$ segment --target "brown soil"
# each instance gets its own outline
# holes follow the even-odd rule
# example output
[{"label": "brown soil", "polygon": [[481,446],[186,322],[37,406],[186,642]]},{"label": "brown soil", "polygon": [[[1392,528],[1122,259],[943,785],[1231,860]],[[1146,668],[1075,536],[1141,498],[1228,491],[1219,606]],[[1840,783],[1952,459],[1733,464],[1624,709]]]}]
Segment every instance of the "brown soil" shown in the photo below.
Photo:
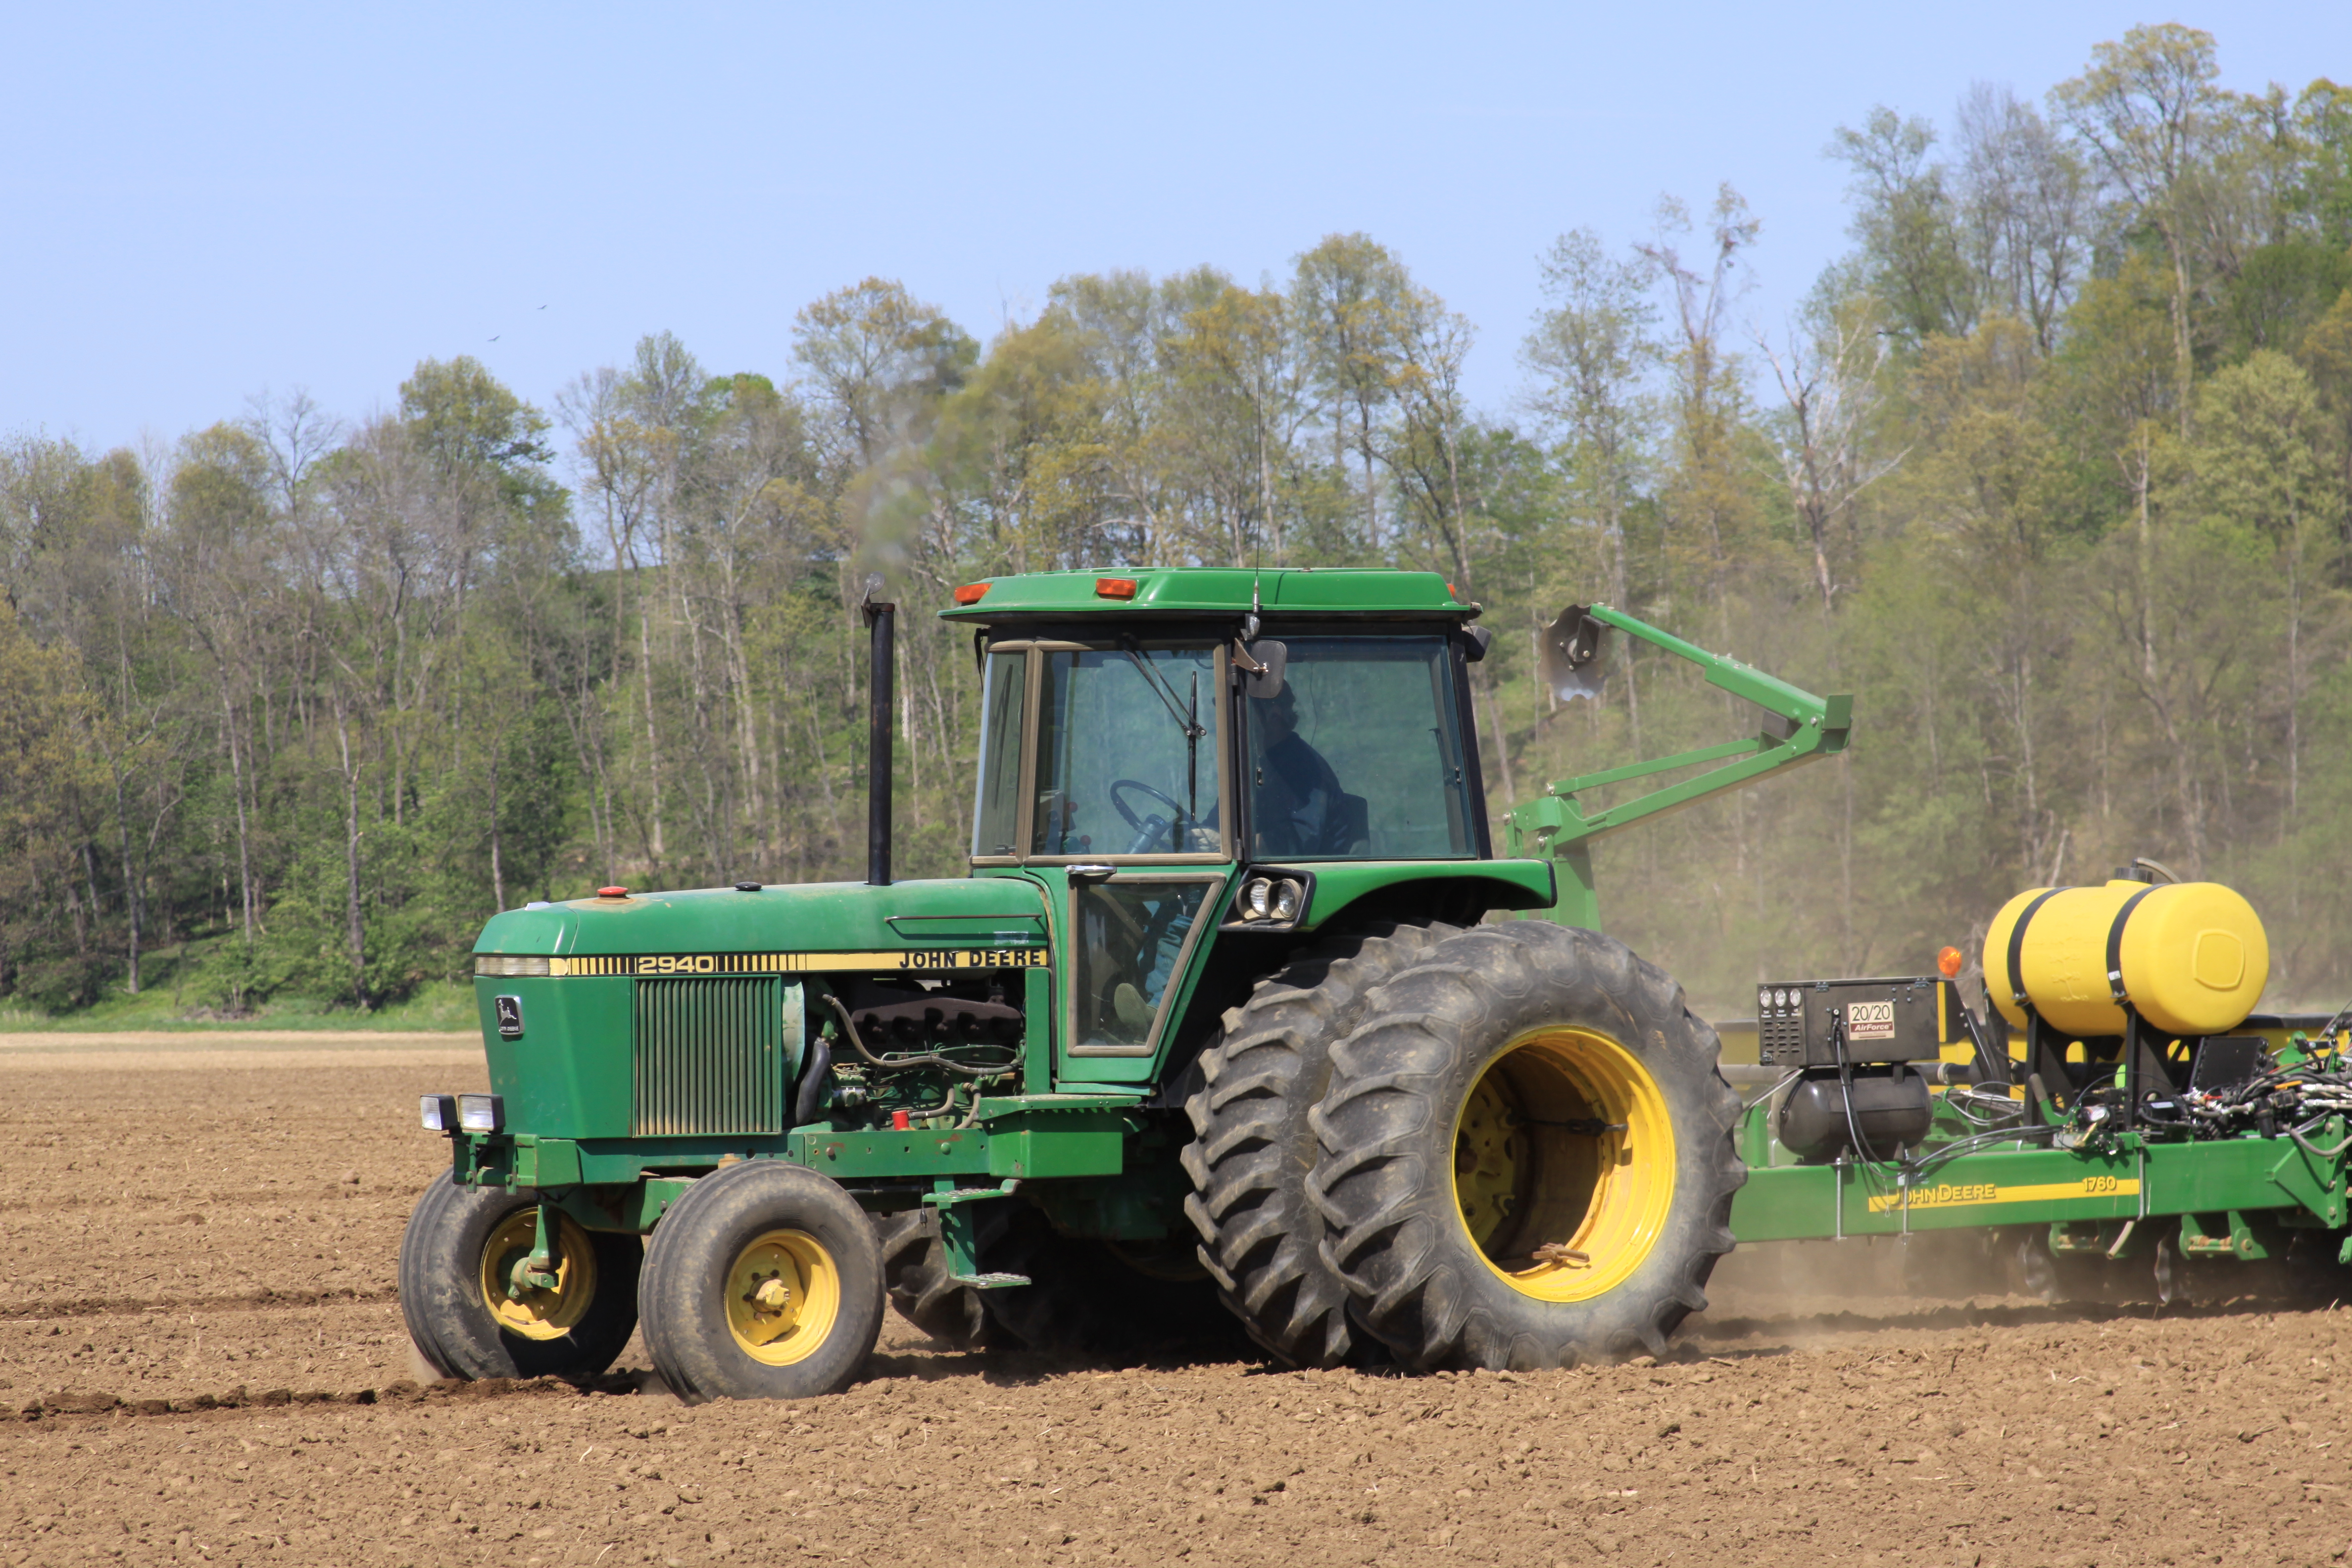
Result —
[{"label": "brown soil", "polygon": [[1292,1373],[1213,1355],[1112,1367],[942,1352],[895,1320],[864,1384],[829,1401],[686,1408],[642,1382],[635,1346],[607,1388],[417,1386],[391,1283],[400,1226],[442,1150],[413,1123],[415,1093],[479,1087],[479,1063],[442,1045],[262,1051],[215,1037],[212,1058],[118,1063],[119,1048],[6,1069],[0,1131],[9,1205],[0,1254],[0,1563],[126,1562],[576,1564],[928,1561],[1299,1564],[1406,1562],[1975,1564],[2334,1562],[2352,1544],[2352,1437],[2335,1364],[2352,1346],[2352,1310],[2288,1310],[2250,1298],[2180,1310],[1894,1297],[1895,1247],[1757,1249],[1718,1273],[1716,1307],[1664,1365],[1465,1377]]}]

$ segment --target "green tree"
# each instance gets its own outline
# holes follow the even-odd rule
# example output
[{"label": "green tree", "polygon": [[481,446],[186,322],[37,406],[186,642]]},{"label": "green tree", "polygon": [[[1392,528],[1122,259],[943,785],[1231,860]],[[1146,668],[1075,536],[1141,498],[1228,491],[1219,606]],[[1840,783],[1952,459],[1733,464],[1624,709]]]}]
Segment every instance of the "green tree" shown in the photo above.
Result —
[{"label": "green tree", "polygon": [[1351,457],[1360,464],[1359,501],[1363,516],[1360,548],[1378,552],[1383,545],[1377,471],[1381,427],[1391,408],[1411,280],[1402,263],[1384,247],[1361,233],[1330,235],[1296,261],[1288,299],[1313,394],[1325,414],[1335,470],[1344,470]]},{"label": "green tree", "polygon": [[[14,607],[0,604],[0,976],[15,993],[50,1009],[86,1005],[98,999],[104,967],[91,941],[97,911],[94,870],[82,858],[78,805],[104,788],[102,773],[82,742],[94,712],[82,685],[79,661],[69,647],[41,647],[27,635]],[[70,942],[57,940],[59,925],[70,926]]]},{"label": "green tree", "polygon": [[1859,130],[1839,127],[1828,152],[1849,166],[1855,216],[1852,231],[1866,260],[1868,285],[1883,302],[1892,326],[1915,344],[1932,335],[1963,335],[1979,314],[1978,280],[1963,254],[1960,210],[1943,165],[1929,159],[1937,136],[1930,122],[1877,105]]},{"label": "green tree", "polygon": [[[1634,507],[1651,476],[1654,412],[1649,384],[1664,359],[1647,268],[1637,260],[1612,258],[1590,228],[1562,234],[1541,262],[1541,285],[1549,307],[1538,314],[1521,349],[1521,363],[1536,379],[1528,397],[1532,409],[1559,434],[1570,501],[1605,542],[1604,568],[1608,602],[1629,607],[1633,602],[1632,528]],[[1640,745],[1640,699],[1634,667],[1629,656],[1622,683],[1633,743]]]},{"label": "green tree", "polygon": [[2174,358],[2174,403],[2182,436],[2189,434],[2194,365],[2191,313],[2197,247],[2191,189],[2229,112],[2214,83],[2219,70],[2212,35],[2176,24],[2134,26],[2120,40],[2095,46],[2090,68],[2051,90],[2053,113],[2081,139],[2116,195],[2126,226],[2145,225],[2158,237],[2166,258]]},{"label": "green tree", "polygon": [[2283,354],[2265,350],[2218,373],[2200,388],[2200,438],[2188,456],[2193,505],[2209,522],[2239,532],[2268,552],[2284,595],[2274,615],[2285,632],[2280,682],[2284,689],[2284,803],[2280,820],[2280,836],[2292,839],[2301,830],[2306,704],[2313,683],[2315,647],[2333,649],[2338,619],[2335,595],[2325,589],[2339,559],[2347,495],[2323,453],[2327,432],[2318,396],[2303,369]]}]

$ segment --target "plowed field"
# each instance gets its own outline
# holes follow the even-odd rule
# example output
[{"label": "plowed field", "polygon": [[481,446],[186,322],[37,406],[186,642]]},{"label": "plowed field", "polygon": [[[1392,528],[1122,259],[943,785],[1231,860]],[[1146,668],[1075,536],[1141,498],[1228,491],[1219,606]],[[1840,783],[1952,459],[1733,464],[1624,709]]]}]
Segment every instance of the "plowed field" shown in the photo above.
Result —
[{"label": "plowed field", "polygon": [[[0,1563],[2330,1563],[2352,1547],[2352,1443],[2343,1390],[2348,1313],[2248,1296],[2158,1312],[2150,1305],[2042,1306],[1986,1274],[1972,1299],[1896,1297],[1895,1247],[1758,1249],[1718,1272],[1716,1305],[1665,1363],[1548,1373],[1427,1377],[1291,1372],[1224,1352],[1099,1366],[941,1352],[896,1320],[864,1383],[829,1401],[688,1408],[625,1374],[598,1393],[532,1386],[418,1387],[393,1291],[394,1251],[409,1202],[437,1168],[441,1144],[414,1128],[415,1093],[479,1087],[478,1058],[467,1041],[374,1036],[246,1041],[11,1037],[0,1048]],[[2242,1288],[2238,1276],[2206,1274],[2206,1298]]]}]

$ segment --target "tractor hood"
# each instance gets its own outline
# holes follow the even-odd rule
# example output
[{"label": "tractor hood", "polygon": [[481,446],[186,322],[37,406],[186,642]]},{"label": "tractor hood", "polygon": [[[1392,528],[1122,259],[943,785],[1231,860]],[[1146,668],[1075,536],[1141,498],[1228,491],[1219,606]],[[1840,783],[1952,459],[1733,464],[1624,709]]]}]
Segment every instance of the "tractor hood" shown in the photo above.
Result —
[{"label": "tractor hood", "polygon": [[1039,886],[1021,877],[899,881],[882,888],[863,883],[776,884],[752,891],[720,889],[594,898],[533,906],[498,914],[485,927],[474,950],[477,954],[540,955],[559,958],[629,955],[894,953],[912,949],[1029,946],[1045,942],[1045,903]]}]

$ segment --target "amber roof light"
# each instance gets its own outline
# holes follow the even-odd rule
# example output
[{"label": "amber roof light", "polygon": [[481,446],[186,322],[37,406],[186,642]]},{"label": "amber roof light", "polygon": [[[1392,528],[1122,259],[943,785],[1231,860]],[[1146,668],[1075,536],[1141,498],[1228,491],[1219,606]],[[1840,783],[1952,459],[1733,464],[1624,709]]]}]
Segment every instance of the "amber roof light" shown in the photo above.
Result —
[{"label": "amber roof light", "polygon": [[961,605],[977,605],[986,595],[992,585],[988,581],[961,585],[955,588],[952,595],[955,603]]},{"label": "amber roof light", "polygon": [[1137,583],[1135,579],[1113,577],[1097,577],[1096,584],[1096,594],[1101,597],[1126,600],[1134,598],[1137,591]]},{"label": "amber roof light", "polygon": [[625,887],[616,886],[610,886],[598,889],[598,897],[608,899],[623,899],[628,897],[628,890]]}]

